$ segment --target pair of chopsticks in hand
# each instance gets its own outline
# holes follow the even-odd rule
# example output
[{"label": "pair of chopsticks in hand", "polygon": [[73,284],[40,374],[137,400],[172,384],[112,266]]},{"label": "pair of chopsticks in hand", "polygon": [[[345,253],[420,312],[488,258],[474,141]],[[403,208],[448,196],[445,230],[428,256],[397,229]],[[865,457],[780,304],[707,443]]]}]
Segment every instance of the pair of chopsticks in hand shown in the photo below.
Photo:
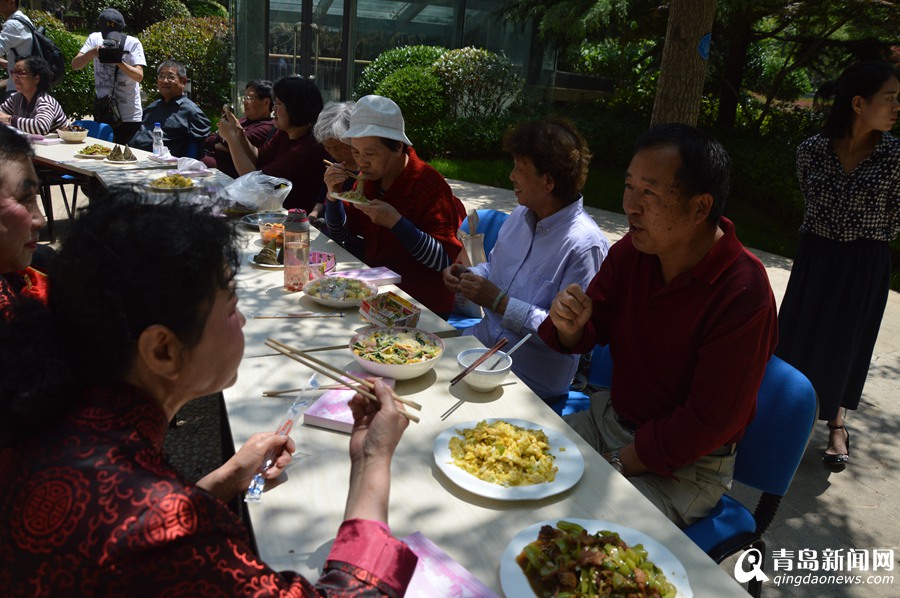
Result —
[{"label": "pair of chopsticks in hand", "polygon": [[354,179],[358,179],[358,174],[353,172],[339,164],[323,159],[323,162],[328,166],[334,166],[338,168],[343,170],[346,175]]},{"label": "pair of chopsticks in hand", "polygon": [[[359,393],[371,401],[380,402],[377,396],[373,393],[374,383],[365,379],[346,372],[328,363],[311,356],[302,351],[268,337],[265,344],[282,354],[339,383]],[[413,409],[421,410],[422,406],[416,402],[400,397],[391,389],[393,399]],[[400,413],[409,420],[416,423],[420,421],[418,417],[402,409]],[[344,378],[349,378],[352,382],[347,382]]]}]

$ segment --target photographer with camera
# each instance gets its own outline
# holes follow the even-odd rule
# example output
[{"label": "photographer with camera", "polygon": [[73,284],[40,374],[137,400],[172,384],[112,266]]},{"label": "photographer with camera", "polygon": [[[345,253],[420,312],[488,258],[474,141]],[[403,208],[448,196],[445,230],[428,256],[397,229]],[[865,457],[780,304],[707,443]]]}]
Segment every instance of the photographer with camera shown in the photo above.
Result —
[{"label": "photographer with camera", "polygon": [[73,70],[80,70],[93,60],[96,98],[94,108],[94,120],[111,124],[114,129],[114,142],[121,144],[127,143],[139,128],[142,120],[142,108],[139,85],[143,78],[143,68],[146,64],[143,46],[137,38],[122,33],[126,25],[122,15],[117,9],[107,8],[100,13],[98,20],[98,31],[90,34],[79,52],[71,62]]}]

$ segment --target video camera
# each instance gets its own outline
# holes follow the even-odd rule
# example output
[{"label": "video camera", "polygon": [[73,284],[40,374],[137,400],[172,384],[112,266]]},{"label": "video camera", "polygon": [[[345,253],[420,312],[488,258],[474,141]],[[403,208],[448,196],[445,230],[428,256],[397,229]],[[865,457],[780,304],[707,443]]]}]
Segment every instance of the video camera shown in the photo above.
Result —
[{"label": "video camera", "polygon": [[98,60],[102,63],[121,63],[125,52],[124,47],[124,35],[119,32],[114,31],[109,33],[107,38],[103,39],[102,45],[99,49],[98,54]]}]

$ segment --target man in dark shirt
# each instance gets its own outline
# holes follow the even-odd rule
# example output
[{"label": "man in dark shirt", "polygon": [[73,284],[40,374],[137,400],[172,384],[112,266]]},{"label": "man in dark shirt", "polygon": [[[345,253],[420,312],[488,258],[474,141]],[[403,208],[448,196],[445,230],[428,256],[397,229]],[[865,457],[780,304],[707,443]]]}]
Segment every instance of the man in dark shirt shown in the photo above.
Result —
[{"label": "man in dark shirt", "polygon": [[766,366],[777,341],[776,305],[764,266],[739,243],[732,222],[721,216],[728,188],[730,158],[720,143],[690,126],[671,124],[653,127],[640,138],[626,174],[623,207],[629,222],[629,233],[614,245],[586,291],[573,284],[558,294],[538,332],[545,342],[563,352],[584,353],[597,343],[608,344],[614,366],[610,392],[593,396],[590,409],[568,416],[566,421],[675,523],[683,527],[708,514],[732,483],[735,447],[755,415],[756,397]]},{"label": "man in dark shirt", "polygon": [[173,157],[187,156],[198,157],[202,149],[202,144],[210,133],[210,120],[197,105],[183,94],[187,81],[186,70],[183,64],[173,60],[166,60],[159,65],[157,83],[161,98],[153,102],[144,110],[141,126],[128,144],[132,147],[152,152],[152,132],[156,122],[161,125],[164,135],[164,143]]}]

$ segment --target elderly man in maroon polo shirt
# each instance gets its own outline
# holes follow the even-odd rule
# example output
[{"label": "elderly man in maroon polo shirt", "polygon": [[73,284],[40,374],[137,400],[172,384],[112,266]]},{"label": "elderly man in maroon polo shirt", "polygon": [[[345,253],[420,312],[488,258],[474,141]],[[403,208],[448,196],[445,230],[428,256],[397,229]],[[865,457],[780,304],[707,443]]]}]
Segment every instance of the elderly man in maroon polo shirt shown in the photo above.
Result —
[{"label": "elderly man in maroon polo shirt", "polygon": [[568,416],[566,421],[675,523],[683,527],[708,514],[732,483],[735,446],[755,414],[756,397],[766,365],[777,342],[776,305],[764,266],[737,239],[732,222],[721,216],[728,188],[730,158],[718,141],[687,125],[672,124],[653,127],[638,139],[634,155],[626,173],[623,206],[629,222],[629,233],[614,245],[586,292],[572,284],[555,297],[549,315],[540,328],[540,337],[562,352],[583,353],[598,343],[609,345],[614,367],[610,392],[593,396],[590,409]]}]

